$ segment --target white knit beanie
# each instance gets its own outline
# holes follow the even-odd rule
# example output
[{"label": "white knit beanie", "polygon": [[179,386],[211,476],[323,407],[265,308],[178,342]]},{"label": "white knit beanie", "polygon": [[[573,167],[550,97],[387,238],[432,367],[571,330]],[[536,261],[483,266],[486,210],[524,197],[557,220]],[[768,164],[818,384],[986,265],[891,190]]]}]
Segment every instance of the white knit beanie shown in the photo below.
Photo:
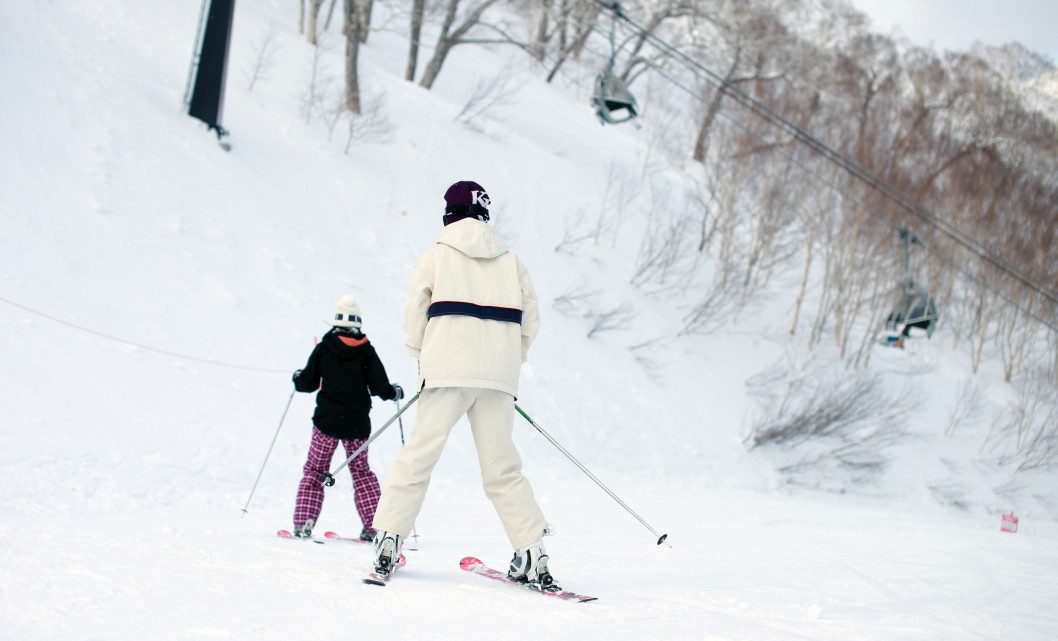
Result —
[{"label": "white knit beanie", "polygon": [[336,314],[331,322],[332,326],[337,327],[351,329],[360,329],[362,321],[360,308],[352,295],[347,294],[338,301]]}]

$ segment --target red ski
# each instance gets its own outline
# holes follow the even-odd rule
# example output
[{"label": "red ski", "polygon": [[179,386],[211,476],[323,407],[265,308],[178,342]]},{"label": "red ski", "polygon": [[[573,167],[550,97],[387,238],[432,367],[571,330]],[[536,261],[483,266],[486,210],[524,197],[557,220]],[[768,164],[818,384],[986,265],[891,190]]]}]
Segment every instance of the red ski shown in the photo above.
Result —
[{"label": "red ski", "polygon": [[[294,539],[302,540],[298,538],[300,537],[295,537],[291,531],[285,529],[281,529],[276,532],[276,535],[281,538]],[[323,544],[325,542],[314,538],[304,539],[305,540],[309,540],[315,543],[319,544]]]},{"label": "red ski", "polygon": [[359,538],[360,537],[350,537],[342,536],[335,532],[331,531],[326,531],[323,536],[329,540],[350,542],[353,543],[371,543],[371,541],[367,541]]},{"label": "red ski", "polygon": [[558,592],[550,592],[532,588],[525,584],[509,579],[506,574],[486,565],[480,560],[474,557],[465,557],[460,562],[461,569],[492,579],[514,586],[522,587],[531,591],[552,597],[570,601],[585,602],[597,600],[597,597],[587,596],[566,591]]},{"label": "red ski", "polygon": [[[370,541],[365,541],[357,537],[350,537],[342,536],[335,532],[331,531],[326,531],[323,536],[327,541],[337,541],[355,543],[370,543]],[[281,538],[287,538],[294,539],[296,538],[290,530],[282,529],[275,533]],[[326,541],[315,538],[310,538],[313,542],[322,544]]]}]

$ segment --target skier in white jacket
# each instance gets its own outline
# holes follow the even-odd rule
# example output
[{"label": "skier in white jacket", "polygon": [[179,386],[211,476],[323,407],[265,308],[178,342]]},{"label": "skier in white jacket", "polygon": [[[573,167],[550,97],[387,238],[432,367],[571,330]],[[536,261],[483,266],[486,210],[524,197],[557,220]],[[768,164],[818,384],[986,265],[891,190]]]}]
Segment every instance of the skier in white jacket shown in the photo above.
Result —
[{"label": "skier in white jacket", "polygon": [[433,469],[455,424],[465,413],[468,417],[478,453],[485,493],[493,503],[515,551],[508,576],[548,592],[560,590],[548,570],[548,559],[541,540],[549,526],[521,469],[522,463],[512,439],[514,404],[520,369],[539,327],[538,303],[528,272],[497,231],[488,225],[490,200],[484,189],[473,181],[459,181],[445,193],[446,209],[437,243],[424,253],[413,271],[404,324],[407,350],[419,360],[421,396],[412,436],[391,469],[374,518],[375,571],[387,577],[400,555],[401,547],[420,511]]}]

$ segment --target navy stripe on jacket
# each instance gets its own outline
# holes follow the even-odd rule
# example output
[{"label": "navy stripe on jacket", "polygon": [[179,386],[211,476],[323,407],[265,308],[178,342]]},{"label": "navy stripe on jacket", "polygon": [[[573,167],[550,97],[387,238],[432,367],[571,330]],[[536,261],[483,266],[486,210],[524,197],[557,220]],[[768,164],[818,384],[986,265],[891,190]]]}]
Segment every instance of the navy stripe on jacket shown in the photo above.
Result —
[{"label": "navy stripe on jacket", "polygon": [[522,318],[522,310],[512,308],[492,306],[483,306],[465,302],[451,301],[439,301],[431,304],[427,313],[428,318],[449,315],[464,315],[486,320],[494,320],[521,324]]}]

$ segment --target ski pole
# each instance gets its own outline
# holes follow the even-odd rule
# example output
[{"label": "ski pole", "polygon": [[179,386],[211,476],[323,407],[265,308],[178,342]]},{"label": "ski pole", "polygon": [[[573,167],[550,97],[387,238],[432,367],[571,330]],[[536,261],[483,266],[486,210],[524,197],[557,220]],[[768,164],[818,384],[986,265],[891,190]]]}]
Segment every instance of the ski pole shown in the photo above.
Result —
[{"label": "ski pole", "polygon": [[282,415],[272,440],[258,474],[253,485],[246,503],[242,509],[243,516],[248,512],[248,508],[264,470],[267,462],[273,449],[290,406],[296,390],[292,391]]},{"label": "ski pole", "polygon": [[669,548],[673,547],[666,541],[668,534],[660,534],[604,484],[538,424],[519,406],[515,403],[515,408],[518,412],[524,418],[553,445],[611,497],[653,534],[657,538],[657,545],[665,543]]},{"label": "ski pole", "polygon": [[348,465],[395,421],[398,420],[402,413],[418,400],[421,390],[403,406],[399,408],[396,414],[392,417],[380,428],[362,445],[358,448],[336,469],[332,472],[324,473],[322,480],[322,485],[326,487],[334,486],[335,480],[334,476]]},{"label": "ski pole", "polygon": [[[405,446],[405,439],[404,434],[402,416],[401,418],[398,413],[398,421],[401,444],[403,449]],[[412,537],[413,541],[417,541],[418,535],[414,523],[413,524],[412,533]],[[399,402],[394,398],[394,402],[399,406]]]}]

